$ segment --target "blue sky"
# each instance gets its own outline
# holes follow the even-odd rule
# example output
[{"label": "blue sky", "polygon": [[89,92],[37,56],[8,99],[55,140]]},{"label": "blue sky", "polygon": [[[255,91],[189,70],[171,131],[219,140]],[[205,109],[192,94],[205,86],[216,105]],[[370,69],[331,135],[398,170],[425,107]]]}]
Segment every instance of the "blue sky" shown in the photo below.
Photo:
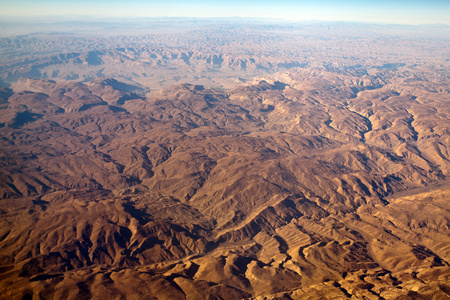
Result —
[{"label": "blue sky", "polygon": [[170,0],[161,1],[143,0],[53,0],[0,0],[0,15],[5,16],[65,16],[70,15],[126,17],[245,17],[278,18],[292,20],[360,21],[407,24],[422,24],[441,23],[450,24],[450,0],[370,0],[345,0],[341,1],[323,0],[310,1],[300,0],[280,0],[276,1],[258,0],[230,0],[226,1],[210,0],[198,0],[192,1]]}]

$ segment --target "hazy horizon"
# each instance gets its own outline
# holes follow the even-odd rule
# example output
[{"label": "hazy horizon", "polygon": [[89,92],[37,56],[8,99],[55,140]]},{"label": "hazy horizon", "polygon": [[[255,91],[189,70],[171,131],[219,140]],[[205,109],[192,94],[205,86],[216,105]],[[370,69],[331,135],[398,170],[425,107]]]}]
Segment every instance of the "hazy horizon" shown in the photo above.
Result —
[{"label": "hazy horizon", "polygon": [[275,2],[269,1],[208,1],[203,0],[189,1],[172,0],[163,2],[155,1],[131,0],[126,2],[98,0],[63,1],[47,0],[37,2],[28,0],[2,0],[0,4],[0,17],[5,18],[65,17],[74,18],[80,17],[103,18],[177,17],[198,18],[259,18],[280,19],[290,21],[332,21],[407,24],[413,25],[438,23],[450,25],[450,2],[443,0],[419,1],[358,1],[351,0],[341,1],[322,0],[318,1],[300,1],[284,0]]}]

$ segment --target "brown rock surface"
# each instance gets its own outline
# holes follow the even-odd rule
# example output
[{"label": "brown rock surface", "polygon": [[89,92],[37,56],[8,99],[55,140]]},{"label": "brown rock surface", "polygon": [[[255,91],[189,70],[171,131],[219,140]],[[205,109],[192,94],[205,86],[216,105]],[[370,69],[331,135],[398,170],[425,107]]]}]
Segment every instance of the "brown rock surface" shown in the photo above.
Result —
[{"label": "brown rock surface", "polygon": [[250,20],[163,19],[114,22],[50,22],[32,29],[34,33],[0,36],[0,240],[0,299],[437,299],[450,299],[450,184],[449,26],[442,25],[407,26],[395,25],[327,23],[291,23]]},{"label": "brown rock surface", "polygon": [[412,86],[401,71],[380,82],[383,72],[359,79],[350,74],[301,70],[276,74],[226,92],[188,84],[175,86],[143,96],[138,88],[108,78],[87,83],[57,82],[46,80],[21,80],[3,93],[1,116],[1,164],[0,289],[4,299],[20,299],[32,294],[35,298],[99,299],[125,297],[129,299],[264,299],[338,299],[349,297],[375,299],[443,299],[450,296],[450,216],[448,174],[450,166],[449,145],[450,117],[448,92],[443,91],[448,81],[435,81],[433,92],[419,82]]}]

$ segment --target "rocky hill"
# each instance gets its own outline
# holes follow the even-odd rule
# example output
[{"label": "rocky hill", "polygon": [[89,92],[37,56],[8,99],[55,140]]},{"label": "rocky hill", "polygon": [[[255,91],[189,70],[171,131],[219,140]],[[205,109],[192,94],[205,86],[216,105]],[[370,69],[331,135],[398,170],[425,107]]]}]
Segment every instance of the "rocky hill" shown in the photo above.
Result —
[{"label": "rocky hill", "polygon": [[447,299],[450,295],[450,187],[448,179],[450,168],[450,105],[448,69],[406,65],[393,68],[297,68],[259,77],[225,91],[201,85],[180,84],[149,92],[145,87],[111,78],[101,78],[84,82],[43,79],[20,79],[0,91],[0,177],[0,293],[4,299],[239,299],[243,298],[270,299]]}]

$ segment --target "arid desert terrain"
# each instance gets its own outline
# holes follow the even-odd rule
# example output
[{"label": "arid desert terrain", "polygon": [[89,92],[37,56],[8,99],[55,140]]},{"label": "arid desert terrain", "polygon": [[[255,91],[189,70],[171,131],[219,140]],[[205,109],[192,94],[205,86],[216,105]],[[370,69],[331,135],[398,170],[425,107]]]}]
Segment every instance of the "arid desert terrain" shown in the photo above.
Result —
[{"label": "arid desert terrain", "polygon": [[3,27],[0,46],[0,299],[402,299],[450,299],[450,25],[412,26],[315,22],[307,23],[268,22],[261,20],[234,20],[160,19],[126,23],[88,23],[74,29],[68,22],[31,32],[28,27]]}]

